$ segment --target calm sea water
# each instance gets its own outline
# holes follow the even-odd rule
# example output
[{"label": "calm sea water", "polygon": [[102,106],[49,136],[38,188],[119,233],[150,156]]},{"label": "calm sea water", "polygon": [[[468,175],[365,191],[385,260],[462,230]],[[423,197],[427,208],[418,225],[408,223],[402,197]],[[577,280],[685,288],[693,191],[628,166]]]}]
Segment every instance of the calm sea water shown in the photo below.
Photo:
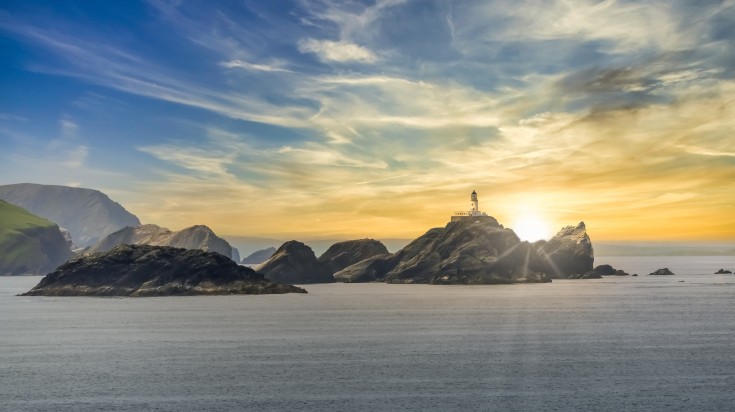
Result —
[{"label": "calm sea water", "polygon": [[[274,410],[437,410],[732,411],[735,407],[735,275],[712,275],[720,267],[735,269],[735,257],[696,258],[602,258],[597,260],[644,276],[581,281],[562,280],[547,284],[490,286],[444,286],[365,284],[308,285],[309,295],[139,298],[53,298],[13,296],[34,286],[40,278],[0,278],[0,411],[89,411],[98,410],[163,411]],[[668,266],[678,276],[653,278],[644,274]]]}]

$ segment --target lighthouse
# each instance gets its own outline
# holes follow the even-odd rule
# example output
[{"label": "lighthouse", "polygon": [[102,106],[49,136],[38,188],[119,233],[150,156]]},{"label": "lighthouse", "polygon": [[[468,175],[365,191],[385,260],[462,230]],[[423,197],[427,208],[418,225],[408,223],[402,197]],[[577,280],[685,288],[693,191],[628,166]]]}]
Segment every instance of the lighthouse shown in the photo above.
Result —
[{"label": "lighthouse", "polygon": [[473,190],[471,194],[471,201],[470,210],[466,211],[458,211],[453,214],[450,221],[460,221],[470,219],[474,219],[474,221],[480,221],[489,216],[486,213],[479,210],[479,205],[477,192]]}]

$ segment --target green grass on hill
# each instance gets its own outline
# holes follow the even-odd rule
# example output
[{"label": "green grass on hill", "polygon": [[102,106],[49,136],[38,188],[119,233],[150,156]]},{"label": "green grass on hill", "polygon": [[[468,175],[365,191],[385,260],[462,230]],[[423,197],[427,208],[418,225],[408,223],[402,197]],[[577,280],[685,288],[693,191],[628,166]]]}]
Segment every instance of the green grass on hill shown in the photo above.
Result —
[{"label": "green grass on hill", "polygon": [[0,228],[8,231],[12,231],[36,227],[45,227],[54,226],[54,223],[32,214],[21,207],[16,206],[2,200],[0,200]]},{"label": "green grass on hill", "polygon": [[0,266],[11,264],[19,264],[20,262],[37,260],[41,258],[39,241],[23,232],[24,230],[41,227],[51,227],[56,225],[45,219],[34,215],[22,208],[0,200]]}]

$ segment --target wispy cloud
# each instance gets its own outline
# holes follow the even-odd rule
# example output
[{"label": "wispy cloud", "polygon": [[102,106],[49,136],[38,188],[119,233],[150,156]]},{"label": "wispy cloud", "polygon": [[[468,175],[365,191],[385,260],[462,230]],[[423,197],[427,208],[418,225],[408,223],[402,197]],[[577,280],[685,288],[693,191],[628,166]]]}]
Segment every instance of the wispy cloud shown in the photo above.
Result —
[{"label": "wispy cloud", "polygon": [[[136,101],[124,95],[142,96],[174,110],[154,114],[161,123],[190,122],[186,136],[153,133],[132,146],[147,163],[151,175],[136,184],[151,197],[137,197],[134,203],[152,219],[174,219],[168,226],[189,224],[215,205],[211,220],[225,228],[243,216],[252,217],[238,228],[249,233],[272,234],[286,216],[299,215],[287,224],[289,230],[306,234],[315,227],[371,228],[391,236],[412,234],[443,221],[446,213],[466,203],[460,197],[474,188],[484,195],[490,212],[506,222],[521,205],[543,205],[547,219],[563,223],[583,219],[612,239],[637,229],[625,219],[655,211],[662,221],[650,231],[667,229],[663,219],[679,216],[684,209],[702,220],[727,202],[733,186],[731,131],[735,130],[733,102],[735,63],[730,34],[735,15],[732,1],[709,4],[574,0],[557,0],[546,3],[485,1],[449,2],[378,1],[372,4],[336,1],[300,1],[275,5],[267,2],[201,4],[150,0],[153,30],[162,34],[149,44],[141,33],[117,37],[62,19],[39,20],[0,15],[0,29],[10,36],[43,52],[23,63],[34,72],[69,78],[92,87],[71,106],[110,115],[124,106],[127,120],[136,109]],[[61,118],[57,133],[43,143],[66,138],[57,166],[82,169],[103,139],[87,142],[85,123],[78,115]],[[156,49],[184,51],[174,59]],[[15,133],[15,128],[3,124],[3,133]],[[99,90],[115,90],[115,98],[107,96]],[[269,199],[265,209],[258,199]]]},{"label": "wispy cloud", "polygon": [[299,50],[303,53],[312,53],[317,55],[320,60],[327,62],[337,62],[342,63],[346,62],[375,63],[378,59],[374,53],[366,48],[353,43],[341,41],[338,42],[327,40],[304,39],[298,43]]},{"label": "wispy cloud", "polygon": [[291,72],[291,71],[280,66],[280,64],[261,64],[249,63],[242,60],[237,59],[225,62],[221,62],[220,65],[227,68],[238,68],[251,71],[274,72]]}]

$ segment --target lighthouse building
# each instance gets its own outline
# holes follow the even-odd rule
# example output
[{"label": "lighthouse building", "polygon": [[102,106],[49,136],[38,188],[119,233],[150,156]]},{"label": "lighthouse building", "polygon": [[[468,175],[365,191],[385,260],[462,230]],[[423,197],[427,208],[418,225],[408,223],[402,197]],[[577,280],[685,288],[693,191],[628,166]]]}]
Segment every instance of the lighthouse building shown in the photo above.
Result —
[{"label": "lighthouse building", "polygon": [[471,194],[471,200],[470,209],[467,211],[458,211],[453,214],[450,221],[457,221],[476,218],[487,217],[489,216],[486,213],[479,210],[479,205],[478,196],[475,190]]}]

